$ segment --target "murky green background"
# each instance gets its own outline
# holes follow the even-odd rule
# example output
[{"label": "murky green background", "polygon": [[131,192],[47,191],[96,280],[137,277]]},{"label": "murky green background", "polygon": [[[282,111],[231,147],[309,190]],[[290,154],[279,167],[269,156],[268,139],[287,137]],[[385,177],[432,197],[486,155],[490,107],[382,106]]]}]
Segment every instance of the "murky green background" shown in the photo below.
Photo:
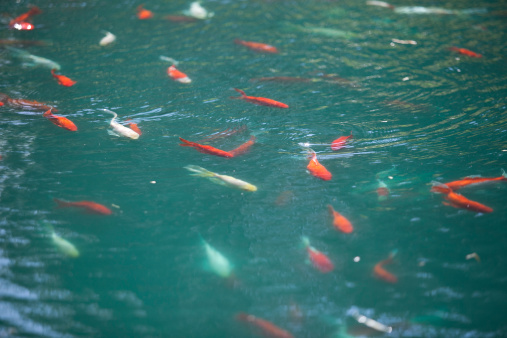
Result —
[{"label": "murky green background", "polygon": [[[479,214],[442,205],[442,196],[429,193],[432,180],[447,182],[473,174],[496,178],[507,165],[506,5],[500,1],[409,1],[393,5],[439,7],[454,9],[486,8],[487,14],[409,15],[355,1],[207,1],[202,4],[216,16],[196,23],[174,23],[163,18],[188,8],[189,1],[148,1],[144,4],[156,17],[142,22],[135,17],[137,1],[2,1],[0,39],[43,40],[46,46],[17,47],[61,64],[61,73],[77,81],[75,87],[60,87],[46,68],[25,68],[9,50],[0,49],[0,91],[9,96],[50,103],[79,127],[75,133],[56,127],[38,112],[3,106],[0,114],[0,336],[256,337],[256,333],[234,318],[241,311],[270,321],[299,337],[331,337],[343,334],[354,309],[393,328],[392,337],[498,337],[507,335],[505,316],[507,297],[507,183],[501,182],[462,191],[465,196],[494,208],[491,214]],[[248,154],[227,160],[178,146],[178,136],[197,141],[219,131],[245,124],[249,131],[210,143],[220,149],[231,150],[255,134],[258,141]],[[259,191],[242,193],[190,175],[183,167],[192,164],[254,183]],[[209,271],[199,234],[233,263],[237,282],[232,284]],[[136,141],[108,135],[110,118],[101,108],[117,111],[121,123],[130,117],[144,132]],[[309,265],[300,238],[304,234],[335,263],[335,271],[324,275]],[[56,207],[53,197],[74,201],[92,200],[113,208],[112,216],[95,216]],[[333,173],[333,180],[324,182],[307,173],[303,142],[312,143],[321,163]],[[37,29],[26,33],[7,29],[10,18],[26,11],[31,3],[44,11],[33,19]],[[268,97],[289,104],[289,109],[269,108],[229,99],[235,86],[254,96]],[[75,244],[81,257],[68,259],[55,248],[40,220],[48,220],[59,235]],[[398,284],[388,284],[372,277],[373,266],[397,248],[396,260],[385,268],[398,276]],[[172,81],[166,74],[167,63],[159,60],[160,54],[174,58],[193,81],[189,86]],[[326,205],[331,204],[354,224],[355,231],[348,236],[333,229]],[[235,38],[272,44],[282,51],[278,54],[260,54],[233,43]],[[251,82],[252,78],[293,75],[313,79],[307,83]],[[353,131],[354,138],[345,149],[333,153],[326,144]],[[378,173],[392,192],[386,201],[377,200]],[[472,58],[447,50],[452,45],[482,53],[483,58]],[[106,47],[98,46],[104,30],[114,32],[118,41]],[[392,38],[417,41],[417,45],[390,44]],[[464,258],[474,251],[481,257],[481,263]],[[290,311],[297,305],[303,318]]]}]

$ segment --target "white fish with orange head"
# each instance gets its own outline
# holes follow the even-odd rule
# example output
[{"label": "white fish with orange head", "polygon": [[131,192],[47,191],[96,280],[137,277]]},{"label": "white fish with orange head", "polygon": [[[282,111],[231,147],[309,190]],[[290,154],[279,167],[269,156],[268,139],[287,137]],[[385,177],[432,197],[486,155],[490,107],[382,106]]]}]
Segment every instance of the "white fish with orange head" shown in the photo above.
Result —
[{"label": "white fish with orange head", "polygon": [[112,127],[114,131],[113,133],[117,136],[122,136],[127,137],[133,139],[138,139],[140,135],[138,133],[131,129],[122,125],[115,121],[117,117],[116,113],[107,109],[101,109],[106,112],[114,115],[110,122],[110,126]]}]

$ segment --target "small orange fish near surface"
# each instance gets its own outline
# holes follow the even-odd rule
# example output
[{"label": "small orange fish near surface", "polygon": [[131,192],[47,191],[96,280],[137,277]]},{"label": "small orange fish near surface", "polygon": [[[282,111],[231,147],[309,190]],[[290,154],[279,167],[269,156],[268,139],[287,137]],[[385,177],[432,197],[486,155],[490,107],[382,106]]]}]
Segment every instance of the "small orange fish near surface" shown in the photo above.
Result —
[{"label": "small orange fish near surface", "polygon": [[327,273],[333,270],[334,266],[330,259],[327,256],[310,245],[310,240],[306,237],[302,237],[303,244],[304,244],[308,254],[310,260],[314,267],[323,273]]},{"label": "small orange fish near surface", "polygon": [[380,279],[389,283],[397,283],[398,279],[395,275],[391,273],[384,269],[384,265],[386,265],[391,264],[397,252],[398,251],[394,250],[390,254],[388,258],[377,263],[374,267],[373,272],[376,277]]},{"label": "small orange fish near surface", "polygon": [[138,19],[143,20],[147,19],[151,19],[153,16],[153,12],[143,8],[143,5],[139,5],[137,8],[137,15]]},{"label": "small orange fish near surface", "polygon": [[247,96],[244,91],[236,88],[233,89],[241,94],[241,96],[239,97],[231,97],[231,99],[241,99],[254,104],[265,106],[280,108],[290,108],[287,104],[280,102],[267,98],[259,97]]},{"label": "small orange fish near surface", "polygon": [[481,54],[474,52],[464,48],[453,47],[449,47],[449,50],[471,57],[481,58],[482,56]]},{"label": "small orange fish near surface", "polygon": [[172,79],[181,83],[191,83],[191,79],[184,73],[180,71],[173,65],[172,64],[169,68],[168,66],[167,72],[168,76],[172,78]]},{"label": "small orange fish near surface", "polygon": [[292,334],[276,326],[272,323],[268,321],[254,316],[249,314],[243,313],[238,313],[236,316],[236,320],[244,322],[248,324],[253,328],[257,330],[263,336],[269,338],[293,338]]},{"label": "small orange fish near surface", "polygon": [[65,117],[52,114],[51,108],[43,114],[43,117],[45,117],[49,119],[52,123],[62,128],[72,131],[77,131],[77,126],[70,120]]},{"label": "small orange fish near surface", "polygon": [[61,75],[55,74],[55,69],[52,69],[51,72],[52,76],[57,80],[59,84],[64,86],[69,87],[70,87],[77,83],[64,75]]},{"label": "small orange fish near surface", "polygon": [[86,212],[94,214],[108,215],[113,214],[111,210],[105,206],[95,202],[91,201],[83,201],[71,202],[65,201],[55,198],[54,197],[54,201],[58,204],[58,207],[73,207],[85,210]]},{"label": "small orange fish near surface", "polygon": [[331,147],[331,149],[335,151],[341,149],[346,143],[348,139],[353,137],[352,132],[351,133],[349,136],[344,136],[340,137],[332,142]]},{"label": "small orange fish near surface", "polygon": [[228,152],[234,156],[237,156],[246,153],[255,142],[256,141],[256,137],[252,135],[249,140],[238,147]]},{"label": "small orange fish near surface", "polygon": [[256,42],[246,41],[238,39],[235,39],[234,42],[241,45],[245,46],[255,51],[261,52],[272,53],[278,53],[278,51],[276,47],[267,44]]},{"label": "small orange fish near surface", "polygon": [[208,145],[202,145],[198,143],[189,141],[179,137],[180,141],[183,142],[180,146],[188,146],[193,147],[198,151],[202,153],[218,156],[222,157],[231,158],[235,156],[229,152],[218,149]]},{"label": "small orange fish near surface", "polygon": [[43,12],[38,8],[39,7],[33,6],[30,10],[24,13],[10,21],[9,26],[10,28],[14,28],[20,30],[31,30],[35,27],[34,26],[28,22],[24,21],[30,18],[32,16],[39,14]]},{"label": "small orange fish near surface", "polygon": [[330,214],[333,218],[333,224],[335,228],[345,233],[349,233],[353,232],[353,227],[349,220],[342,215],[336,211],[335,211],[331,205],[327,205]]},{"label": "small orange fish near surface", "polygon": [[[485,183],[497,181],[507,181],[507,176],[506,172],[502,169],[502,175],[498,177],[494,177],[490,178],[477,176],[478,177],[465,177],[464,179],[450,182],[443,184],[452,190],[455,191],[462,188],[467,186],[478,185]],[[437,185],[432,187],[432,191],[438,192],[439,186]]]},{"label": "small orange fish near surface", "polygon": [[323,165],[318,162],[316,154],[312,149],[308,149],[308,156],[310,160],[310,161],[307,167],[308,171],[314,176],[323,180],[328,181],[326,180],[331,180],[332,176],[332,175]]},{"label": "small orange fish near surface", "polygon": [[478,202],[474,201],[468,199],[462,195],[458,194],[453,191],[448,187],[442,184],[437,184],[432,187],[431,191],[446,194],[445,198],[449,203],[444,202],[445,205],[449,205],[457,208],[466,209],[472,211],[484,213],[489,213],[493,211],[493,209],[489,207]]}]

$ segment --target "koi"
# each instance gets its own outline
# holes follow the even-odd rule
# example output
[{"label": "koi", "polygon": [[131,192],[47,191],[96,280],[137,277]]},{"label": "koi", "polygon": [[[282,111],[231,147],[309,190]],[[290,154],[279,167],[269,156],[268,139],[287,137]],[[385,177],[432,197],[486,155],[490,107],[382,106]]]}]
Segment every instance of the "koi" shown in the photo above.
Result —
[{"label": "koi", "polygon": [[58,207],[73,207],[77,208],[82,209],[89,213],[94,214],[108,215],[112,214],[112,211],[104,205],[91,201],[80,201],[74,202],[64,201],[56,198],[52,199],[58,204]]},{"label": "koi", "polygon": [[117,119],[117,115],[115,112],[105,109],[101,109],[106,112],[114,115],[110,122],[110,126],[113,128],[114,132],[110,132],[113,134],[117,136],[122,136],[127,137],[133,139],[138,139],[140,135],[140,134],[129,128],[122,125],[115,121],[116,117]]},{"label": "koi", "polygon": [[245,46],[253,50],[258,52],[275,53],[279,53],[279,52],[276,47],[267,44],[256,42],[240,40],[241,39],[236,39],[235,38],[234,43]]},{"label": "koi", "polygon": [[340,149],[344,146],[348,139],[353,137],[352,132],[352,130],[349,136],[344,136],[340,137],[332,142],[331,145],[331,149],[335,151]]},{"label": "koi", "polygon": [[[133,123],[129,122],[129,128],[136,132],[137,133],[138,133],[141,137],[142,133],[137,124],[135,123]],[[127,121],[130,120],[129,118]]]},{"label": "koi", "polygon": [[331,180],[332,176],[332,175],[323,165],[318,162],[316,154],[311,148],[308,148],[308,157],[310,160],[309,164],[308,164],[307,168],[311,175],[326,181]]},{"label": "koi", "polygon": [[234,156],[237,156],[246,153],[249,149],[255,142],[256,141],[256,137],[252,135],[249,140],[238,147],[228,152]]},{"label": "koi", "polygon": [[172,79],[181,83],[191,83],[191,79],[184,73],[180,71],[173,65],[172,64],[169,68],[168,66],[167,72],[168,76],[172,78]]},{"label": "koi", "polygon": [[377,263],[374,267],[373,272],[376,277],[385,281],[389,283],[397,283],[398,279],[395,275],[391,273],[384,269],[384,265],[386,265],[391,264],[398,250],[394,250],[389,254],[388,258]]},{"label": "koi", "polygon": [[4,94],[0,94],[4,96],[4,97],[1,101],[8,104],[10,106],[17,108],[21,108],[38,110],[42,110],[46,111],[51,109],[57,111],[57,109],[40,102],[22,99],[13,99]]},{"label": "koi", "polygon": [[468,199],[462,195],[456,193],[451,189],[445,185],[440,183],[436,183],[432,188],[432,191],[442,193],[447,195],[444,198],[449,202],[443,202],[443,204],[452,206],[456,208],[460,208],[465,209],[472,211],[484,213],[489,213],[493,211],[493,209],[478,202],[474,201]]},{"label": "koi", "polygon": [[393,9],[396,7],[386,2],[382,1],[370,0],[372,1],[366,1],[367,6],[368,5],[377,6],[385,8]]},{"label": "koi", "polygon": [[46,58],[33,55],[23,50],[8,46],[4,47],[9,50],[17,57],[23,60],[23,66],[33,67],[40,66],[47,67],[45,68],[60,70],[61,66],[57,63],[51,60]]},{"label": "koi", "polygon": [[35,15],[41,14],[42,12],[37,6],[33,6],[30,10],[24,13],[10,21],[9,26],[10,28],[14,28],[20,30],[30,30],[34,28],[33,25],[24,21]]},{"label": "koi", "polygon": [[330,259],[324,254],[311,246],[308,237],[304,236],[302,238],[303,243],[308,254],[309,258],[313,265],[318,270],[323,273],[327,273],[333,270],[334,266]]},{"label": "koi", "polygon": [[483,56],[480,54],[464,48],[453,47],[449,47],[448,49],[455,52],[471,57],[481,58]]},{"label": "koi", "polygon": [[382,180],[378,179],[377,179],[378,183],[378,187],[376,190],[378,198],[378,201],[383,202],[381,201],[385,201],[388,197],[390,193],[390,191],[388,188],[388,187]]},{"label": "koi", "polygon": [[276,326],[272,323],[268,321],[254,316],[249,314],[243,313],[238,313],[235,319],[246,323],[258,330],[264,337],[271,338],[293,338],[293,335],[287,331],[280,328]]},{"label": "koi", "polygon": [[100,41],[99,44],[101,46],[105,46],[112,43],[116,40],[116,36],[110,32],[106,31],[104,31],[102,32],[106,34]]},{"label": "koi", "polygon": [[222,185],[229,187],[252,192],[257,191],[257,187],[249,183],[235,178],[227,175],[221,175],[210,171],[204,168],[197,166],[193,165],[189,165],[183,168],[195,173],[190,175],[203,177],[207,178],[213,182]]},{"label": "koi", "polygon": [[350,314],[358,323],[362,324],[371,329],[375,330],[375,332],[391,333],[392,331],[392,327],[388,326],[385,325],[379,322],[360,314],[356,309],[355,311]]},{"label": "koi", "polygon": [[51,108],[50,110],[46,111],[42,116],[47,118],[54,124],[62,128],[66,129],[70,131],[77,131],[77,126],[70,120],[65,117],[52,114]]},{"label": "koi", "polygon": [[64,86],[69,87],[70,87],[77,83],[64,75],[61,75],[55,74],[55,69],[52,69],[51,72],[52,76],[57,80],[59,84]]},{"label": "koi", "polygon": [[143,8],[143,5],[139,5],[137,8],[137,15],[138,19],[143,20],[147,19],[151,19],[153,16],[153,12]]},{"label": "koi", "polygon": [[183,142],[180,146],[189,146],[194,148],[198,151],[202,153],[218,156],[229,158],[235,157],[232,153],[218,149],[208,145],[202,145],[198,143],[189,141],[179,137],[180,141]]},{"label": "koi", "polygon": [[225,256],[224,256],[218,251],[210,245],[201,237],[201,241],[205,249],[208,261],[212,270],[220,277],[227,278],[231,277],[233,268],[231,264]]},{"label": "koi", "polygon": [[[498,177],[489,178],[476,176],[478,177],[469,176],[471,177],[465,177],[464,179],[447,183],[443,184],[452,190],[455,191],[464,187],[474,185],[478,185],[490,182],[499,181],[507,181],[507,176],[506,172],[502,169],[502,175]],[[439,192],[439,187],[437,185],[432,187],[432,191]]]},{"label": "koi", "polygon": [[336,229],[341,231],[345,233],[349,233],[353,232],[353,227],[349,220],[342,215],[336,211],[335,211],[331,205],[327,205],[329,213],[333,218],[333,224]]},{"label": "koi", "polygon": [[50,233],[51,238],[54,245],[61,253],[69,257],[75,258],[79,256],[79,252],[76,248],[72,243],[56,234],[52,226],[49,222],[45,221],[40,221],[39,223],[46,228],[47,228]]},{"label": "koi", "polygon": [[247,96],[244,91],[236,88],[233,89],[241,94],[241,96],[239,97],[231,97],[231,99],[241,99],[254,104],[265,106],[281,108],[288,108],[290,107],[286,104],[267,98],[259,97]]},{"label": "koi", "polygon": [[202,19],[210,18],[214,16],[214,12],[209,12],[204,8],[201,6],[199,1],[196,1],[191,3],[190,8],[187,10],[183,11],[184,14],[188,16],[195,17],[193,18],[204,20]]}]

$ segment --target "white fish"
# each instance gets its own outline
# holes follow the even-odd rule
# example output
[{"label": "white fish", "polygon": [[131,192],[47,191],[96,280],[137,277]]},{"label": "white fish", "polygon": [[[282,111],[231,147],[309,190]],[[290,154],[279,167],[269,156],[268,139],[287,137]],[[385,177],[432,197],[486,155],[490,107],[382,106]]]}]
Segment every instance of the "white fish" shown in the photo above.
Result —
[{"label": "white fish", "polygon": [[203,19],[210,18],[214,16],[214,12],[209,12],[204,8],[201,6],[199,1],[192,2],[189,9],[184,11],[184,14],[199,19]]},{"label": "white fish", "polygon": [[23,66],[33,67],[40,66],[45,67],[51,69],[56,69],[57,71],[61,69],[61,66],[57,63],[49,59],[33,55],[23,50],[15,48],[9,46],[5,46],[5,48],[9,49],[16,57],[20,58],[23,62]]},{"label": "white fish", "polygon": [[369,5],[376,6],[393,9],[395,8],[394,6],[386,2],[382,1],[370,0],[372,1],[366,1],[366,4]]},{"label": "white fish", "polygon": [[355,311],[354,311],[350,314],[357,322],[362,324],[379,332],[387,333],[391,333],[392,331],[392,327],[383,324],[365,316],[360,314],[357,310]]},{"label": "white fish", "polygon": [[75,246],[70,242],[63,238],[58,235],[53,231],[51,235],[51,236],[53,243],[60,252],[67,256],[72,257],[74,258],[79,256],[79,252]]},{"label": "white fish", "polygon": [[205,240],[201,238],[201,240],[205,248],[206,253],[209,264],[213,272],[222,277],[227,278],[231,276],[233,268],[227,258],[214,248],[208,244]]},{"label": "white fish", "polygon": [[248,191],[253,191],[251,192],[257,191],[257,187],[249,183],[235,178],[227,175],[221,175],[210,171],[204,168],[194,165],[189,165],[183,168],[196,173],[191,175],[197,176],[204,177],[209,179],[215,183],[230,187]]},{"label": "white fish", "polygon": [[116,40],[116,36],[110,32],[106,31],[103,31],[106,35],[100,40],[99,45],[101,46],[105,46],[112,43]]},{"label": "white fish", "polygon": [[111,119],[110,126],[114,129],[114,133],[118,134],[115,136],[122,136],[127,137],[133,139],[138,139],[140,135],[133,130],[120,124],[114,120],[117,118],[117,114],[114,112],[107,109],[101,109],[106,112],[114,115],[115,116]]},{"label": "white fish", "polygon": [[173,65],[178,65],[179,63],[178,61],[170,57],[164,56],[162,54],[159,58],[160,60],[169,62]]}]

